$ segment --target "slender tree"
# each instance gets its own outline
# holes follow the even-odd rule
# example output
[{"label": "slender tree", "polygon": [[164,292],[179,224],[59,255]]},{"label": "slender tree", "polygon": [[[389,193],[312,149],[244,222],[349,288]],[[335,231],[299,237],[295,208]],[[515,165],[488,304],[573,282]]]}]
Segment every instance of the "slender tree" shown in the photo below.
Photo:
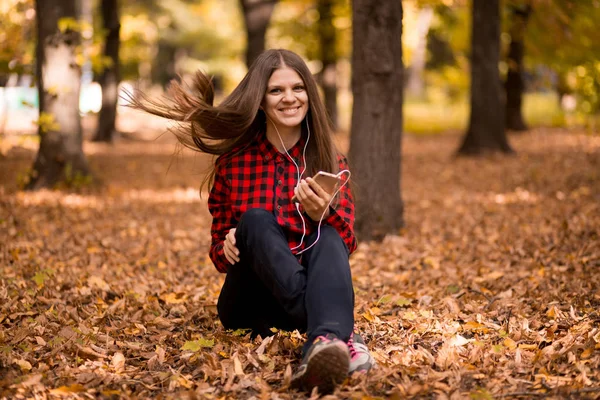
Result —
[{"label": "slender tree", "polygon": [[426,63],[427,53],[427,38],[434,15],[434,9],[427,5],[420,9],[417,18],[417,44],[414,51],[411,64],[407,71],[408,76],[406,88],[406,94],[413,98],[422,99],[425,95],[425,87],[423,75]]},{"label": "slender tree", "polygon": [[505,116],[502,86],[499,74],[500,39],[500,13],[499,0],[473,0],[472,13],[472,26],[471,41],[472,45],[471,64],[471,111],[468,131],[459,150],[459,154],[478,154],[489,151],[513,152],[507,141],[505,126]]},{"label": "slender tree", "polygon": [[505,84],[506,100],[506,125],[507,129],[517,131],[523,131],[528,129],[523,117],[522,110],[522,102],[525,86],[523,76],[524,67],[523,63],[524,51],[524,40],[526,28],[532,8],[530,3],[525,5],[512,5],[510,8],[512,20],[512,25],[510,31],[511,38],[508,55],[508,71]]},{"label": "slender tree", "polygon": [[322,62],[322,70],[320,76],[320,80],[323,91],[325,105],[333,126],[336,131],[338,127],[337,92],[337,75],[336,68],[337,62],[336,39],[336,29],[333,23],[333,10],[334,0],[318,0],[319,23],[318,28],[320,47],[320,58]]},{"label": "slender tree", "polygon": [[76,61],[76,48],[80,41],[78,30],[69,28],[69,21],[76,20],[76,0],[37,0],[36,5],[36,19],[38,30],[38,38],[36,52],[36,59],[39,98],[39,126],[40,144],[28,189],[51,187],[62,181],[67,181],[79,176],[83,177],[89,174],[88,166],[82,147],[82,130],[79,109],[79,101],[81,70]]},{"label": "slender tree", "polygon": [[403,95],[403,68],[401,40],[403,8],[400,0],[354,0],[352,12],[353,34],[352,75],[353,106],[352,115],[351,142],[349,154],[356,190],[357,217],[356,224],[357,232],[364,238],[379,238],[389,233],[396,233],[403,223],[403,203],[401,197],[400,177],[401,165],[401,142],[403,119],[402,109]]},{"label": "slender tree", "polygon": [[246,65],[250,66],[255,59],[265,50],[265,35],[275,6],[279,0],[240,0],[244,18],[247,34]]},{"label": "slender tree", "polygon": [[109,58],[110,62],[104,69],[98,80],[102,88],[102,107],[100,111],[97,128],[93,140],[98,141],[111,142],[114,136],[117,110],[118,94],[118,88],[120,80],[119,69],[119,56],[120,40],[119,36],[120,28],[119,7],[118,0],[102,0],[101,5],[103,28],[106,32],[104,48],[104,56]]}]

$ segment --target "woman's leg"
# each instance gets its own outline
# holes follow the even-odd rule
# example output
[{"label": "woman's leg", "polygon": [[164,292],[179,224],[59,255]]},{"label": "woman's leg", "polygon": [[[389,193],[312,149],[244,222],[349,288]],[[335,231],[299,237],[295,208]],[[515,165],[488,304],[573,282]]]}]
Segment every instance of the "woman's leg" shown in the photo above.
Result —
[{"label": "woman's leg", "polygon": [[236,244],[240,252],[241,261],[229,267],[219,300],[219,315],[224,327],[232,329],[245,327],[251,328],[262,336],[268,328],[273,327],[289,330],[298,329],[302,331],[306,329],[306,309],[304,303],[306,283],[306,271],[289,249],[287,240],[281,228],[272,214],[263,209],[250,209],[242,217],[236,231]]},{"label": "woman's leg", "polygon": [[[330,333],[344,341],[349,340],[354,324],[354,295],[347,248],[337,231],[329,225],[323,225],[321,230],[319,239],[315,245],[303,254],[303,263],[307,268],[307,284],[305,298],[307,321],[308,346],[319,336],[323,336]],[[317,238],[317,231],[309,236],[308,245],[312,244]]]},{"label": "woman's leg", "polygon": [[306,327],[296,326],[293,321],[248,265],[241,262],[229,267],[218,301],[218,312],[221,322],[226,329],[250,329],[253,337],[260,335],[264,338],[273,334],[270,328],[274,327],[286,330],[302,329]]}]

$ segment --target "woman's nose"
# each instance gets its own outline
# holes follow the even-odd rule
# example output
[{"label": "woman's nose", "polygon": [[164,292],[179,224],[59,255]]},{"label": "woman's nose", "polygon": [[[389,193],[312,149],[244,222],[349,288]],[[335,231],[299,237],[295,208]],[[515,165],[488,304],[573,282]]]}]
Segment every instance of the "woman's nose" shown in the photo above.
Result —
[{"label": "woman's nose", "polygon": [[294,94],[292,90],[286,90],[284,93],[284,97],[283,100],[285,101],[292,102],[296,99],[295,98]]}]

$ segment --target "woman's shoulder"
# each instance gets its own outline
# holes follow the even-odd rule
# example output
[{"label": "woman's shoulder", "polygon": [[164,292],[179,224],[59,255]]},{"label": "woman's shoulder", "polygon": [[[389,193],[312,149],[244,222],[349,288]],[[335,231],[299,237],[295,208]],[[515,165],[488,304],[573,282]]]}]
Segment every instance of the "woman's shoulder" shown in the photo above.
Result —
[{"label": "woman's shoulder", "polygon": [[242,144],[234,147],[227,152],[218,156],[214,163],[216,170],[226,168],[248,156],[254,154],[258,149],[255,141],[251,141],[250,143]]}]

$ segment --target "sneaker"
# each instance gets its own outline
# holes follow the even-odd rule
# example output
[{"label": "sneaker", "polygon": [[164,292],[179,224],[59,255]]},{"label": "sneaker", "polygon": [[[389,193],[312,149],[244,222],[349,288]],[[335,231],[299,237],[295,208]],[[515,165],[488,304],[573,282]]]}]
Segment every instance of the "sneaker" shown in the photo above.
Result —
[{"label": "sneaker", "polygon": [[326,336],[320,336],[315,340],[306,353],[298,370],[292,378],[291,387],[309,392],[316,386],[320,394],[328,394],[333,392],[336,386],[344,381],[347,376],[348,369],[350,364],[350,355],[346,343],[336,338],[334,335],[329,334]]},{"label": "sneaker", "polygon": [[368,349],[362,337],[356,333],[352,333],[347,344],[351,358],[348,373],[350,375],[356,372],[368,372],[375,364],[375,360],[370,354]]}]

